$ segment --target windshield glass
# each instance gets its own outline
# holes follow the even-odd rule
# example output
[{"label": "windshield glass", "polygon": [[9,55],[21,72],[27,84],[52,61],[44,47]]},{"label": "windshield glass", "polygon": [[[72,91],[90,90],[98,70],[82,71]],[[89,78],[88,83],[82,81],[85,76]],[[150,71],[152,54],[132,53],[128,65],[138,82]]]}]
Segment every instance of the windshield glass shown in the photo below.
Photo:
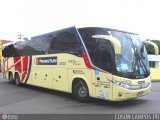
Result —
[{"label": "windshield glass", "polygon": [[131,36],[133,43],[135,47],[135,49],[137,52],[139,57],[137,58],[141,58],[138,60],[141,61],[142,69],[143,67],[144,71],[148,72],[148,75],[150,71],[149,66],[148,57],[146,49],[144,46],[144,45],[139,36],[140,35],[131,34]]},{"label": "windshield glass", "polygon": [[129,33],[122,32],[116,31],[112,31],[112,36],[116,37],[121,43],[121,54],[119,55],[115,55],[116,68],[118,72],[122,73],[126,73],[126,75],[131,76],[133,78],[142,78],[149,75],[149,66],[148,62],[147,53],[145,48],[140,39],[138,35]]},{"label": "windshield glass", "polygon": [[118,55],[115,56],[116,64],[117,71],[122,72],[130,72],[128,73],[134,72],[133,67],[133,63],[135,58],[134,53],[133,45],[130,37],[128,33],[119,32],[117,31],[112,31],[112,35],[117,38],[120,42],[122,47],[121,49],[121,53],[122,54]]},{"label": "windshield glass", "polygon": [[[111,72],[116,75],[128,78],[132,78],[132,79],[148,77],[149,75],[149,67],[146,49],[142,43],[142,42],[137,34],[134,34],[126,32],[116,30],[112,29],[104,28],[88,27],[90,28],[84,28],[78,29],[79,32],[87,49],[88,53],[93,65],[97,68],[99,68],[106,71]],[[91,37],[94,35],[108,35],[112,36],[116,38],[120,41],[121,45],[121,54],[119,55],[115,55],[114,52],[114,46],[110,41],[103,39],[99,39]]]}]

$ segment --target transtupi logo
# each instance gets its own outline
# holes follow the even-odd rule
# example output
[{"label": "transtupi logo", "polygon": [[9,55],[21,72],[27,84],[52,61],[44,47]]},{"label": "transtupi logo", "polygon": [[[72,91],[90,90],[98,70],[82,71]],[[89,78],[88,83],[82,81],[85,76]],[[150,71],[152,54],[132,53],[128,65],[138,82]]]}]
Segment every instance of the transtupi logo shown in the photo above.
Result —
[{"label": "transtupi logo", "polygon": [[35,62],[37,66],[38,65],[57,65],[57,57],[39,57],[41,58],[36,58]]}]

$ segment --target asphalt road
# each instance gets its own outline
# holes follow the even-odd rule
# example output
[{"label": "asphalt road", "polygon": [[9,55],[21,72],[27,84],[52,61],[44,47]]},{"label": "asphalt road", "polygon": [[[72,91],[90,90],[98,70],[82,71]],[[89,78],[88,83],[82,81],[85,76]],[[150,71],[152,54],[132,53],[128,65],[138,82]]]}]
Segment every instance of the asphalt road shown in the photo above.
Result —
[{"label": "asphalt road", "polygon": [[150,94],[142,97],[127,101],[114,103],[114,102],[99,100],[94,99],[91,103],[80,103],[74,100],[70,94],[68,94],[61,92],[54,91],[32,86],[26,85],[28,86],[19,87],[9,84],[7,80],[0,78],[0,113],[4,113],[23,114],[48,114],[46,113],[53,114],[99,114],[120,113],[160,113],[160,82],[153,82],[152,91]]}]

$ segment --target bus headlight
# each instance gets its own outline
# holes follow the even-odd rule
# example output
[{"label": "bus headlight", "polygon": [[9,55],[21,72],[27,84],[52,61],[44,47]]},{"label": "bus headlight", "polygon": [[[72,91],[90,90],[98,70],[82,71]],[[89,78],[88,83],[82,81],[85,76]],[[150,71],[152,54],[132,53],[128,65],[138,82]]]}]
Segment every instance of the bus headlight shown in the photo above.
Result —
[{"label": "bus headlight", "polygon": [[121,82],[114,80],[113,79],[113,84],[114,84],[121,87],[129,89],[130,85],[123,83],[125,82]]}]

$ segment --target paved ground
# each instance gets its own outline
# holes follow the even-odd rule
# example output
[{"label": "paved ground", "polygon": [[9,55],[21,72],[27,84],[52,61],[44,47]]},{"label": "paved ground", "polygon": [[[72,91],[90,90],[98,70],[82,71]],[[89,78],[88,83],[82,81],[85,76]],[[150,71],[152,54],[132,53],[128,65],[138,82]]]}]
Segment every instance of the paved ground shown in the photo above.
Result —
[{"label": "paved ground", "polygon": [[76,101],[72,98],[70,94],[68,94],[51,90],[48,90],[36,87],[31,86],[17,87],[8,83],[9,82],[1,78],[0,79],[0,113],[7,113],[22,114],[37,113],[43,114],[47,113],[52,114],[63,114],[61,113],[70,114],[93,114],[124,113],[159,113],[160,111],[160,82],[155,82],[153,83],[152,92],[148,95],[143,97],[128,101],[115,103],[107,101],[97,100],[93,100],[93,102],[89,103],[80,103]]}]

